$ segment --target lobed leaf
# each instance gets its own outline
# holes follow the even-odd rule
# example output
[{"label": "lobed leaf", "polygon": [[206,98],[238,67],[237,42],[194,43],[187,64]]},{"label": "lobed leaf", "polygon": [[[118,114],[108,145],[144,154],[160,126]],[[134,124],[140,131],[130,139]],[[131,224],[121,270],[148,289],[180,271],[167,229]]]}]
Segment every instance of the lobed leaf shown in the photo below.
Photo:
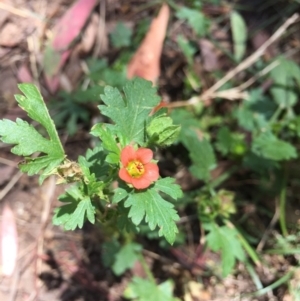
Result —
[{"label": "lobed leaf", "polygon": [[254,138],[252,145],[252,150],[256,155],[272,160],[276,161],[287,160],[297,158],[297,152],[294,146],[289,143],[279,139],[274,135],[271,132],[261,133],[261,134]]},{"label": "lobed leaf", "polygon": [[153,143],[159,146],[167,146],[172,144],[177,138],[180,132],[180,126],[174,125],[171,117],[166,116],[166,114],[163,114],[152,119],[150,123],[147,127],[146,131],[149,137],[149,140]]},{"label": "lobed leaf", "polygon": [[280,107],[284,108],[288,108],[294,106],[298,101],[298,97],[297,93],[293,90],[294,80],[300,88],[300,69],[298,65],[294,61],[288,60],[283,57],[278,58],[279,65],[271,71],[270,75],[274,82],[271,88],[271,93],[275,101]]},{"label": "lobed leaf", "polygon": [[261,89],[253,89],[249,91],[249,98],[241,103],[235,113],[237,119],[240,126],[249,131],[253,131],[256,129],[267,128],[269,120],[271,119],[277,109],[277,105],[270,98],[263,94]]},{"label": "lobed leaf", "polygon": [[175,200],[183,196],[183,193],[180,186],[176,184],[174,184],[175,179],[174,178],[166,177],[167,178],[162,178],[156,181],[154,185],[154,189],[156,189],[168,195],[174,199]]},{"label": "lobed leaf", "polygon": [[187,136],[185,137],[184,142],[185,147],[189,150],[190,154],[189,155],[193,163],[190,169],[194,176],[202,180],[208,181],[210,178],[210,172],[216,165],[216,160],[214,152],[212,147],[209,141],[204,138],[201,140],[197,136],[196,132],[189,132]]},{"label": "lobed leaf", "polygon": [[102,141],[103,148],[109,152],[108,156],[106,158],[107,163],[116,164],[120,161],[120,149],[116,141],[114,133],[111,131],[109,127],[105,127],[105,125],[103,124],[97,124],[92,128],[91,133],[93,135],[99,137]]},{"label": "lobed leaf", "polygon": [[183,144],[189,152],[189,155],[193,163],[190,169],[193,174],[198,178],[202,180],[208,181],[210,178],[210,172],[216,165],[216,161],[215,154],[210,142],[206,138],[202,137],[203,135],[199,130],[199,122],[195,119],[191,113],[184,110],[176,110],[172,113],[172,117],[175,123],[181,124],[181,131],[179,135],[179,141],[183,143]]},{"label": "lobed leaf", "polygon": [[141,78],[137,78],[125,84],[124,91],[125,95],[124,100],[121,94],[117,89],[110,87],[105,87],[104,93],[101,97],[105,105],[100,105],[99,108],[102,114],[112,119],[115,124],[117,129],[127,140],[127,144],[133,141],[141,145],[143,145],[145,141],[145,121],[154,107],[159,103],[160,99],[156,93],[156,89],[152,87],[152,83]]},{"label": "lobed leaf", "polygon": [[123,274],[126,270],[132,268],[137,260],[139,259],[139,256],[142,249],[142,245],[135,243],[130,243],[121,247],[119,251],[115,254],[115,260],[112,266],[112,269],[115,275],[119,276]]},{"label": "lobed leaf", "polygon": [[243,261],[245,259],[245,255],[239,239],[238,239],[236,230],[225,226],[220,227],[216,224],[212,223],[210,224],[204,224],[204,226],[209,232],[206,238],[207,243],[211,250],[216,251],[221,251],[222,257],[222,271],[223,277],[226,277],[232,270],[234,266],[236,259]]},{"label": "lobed leaf", "polygon": [[146,279],[135,277],[125,290],[124,294],[125,298],[132,299],[139,301],[179,301],[179,299],[173,297],[173,291],[174,285],[172,281],[168,280],[158,285]]},{"label": "lobed leaf", "polygon": [[186,7],[182,7],[177,11],[176,16],[180,19],[187,20],[188,23],[191,27],[197,34],[197,35],[201,37],[205,35],[207,32],[209,21],[202,12],[198,11],[199,10],[191,9]]},{"label": "lobed leaf", "polygon": [[115,29],[111,34],[110,36],[111,40],[112,43],[115,48],[119,48],[123,47],[130,46],[131,42],[132,30],[125,25],[124,23],[120,22],[118,22]]},{"label": "lobed leaf", "polygon": [[95,208],[91,201],[90,197],[84,195],[78,186],[71,186],[66,192],[66,193],[60,196],[59,200],[67,204],[55,209],[55,214],[53,217],[53,225],[64,225],[65,230],[75,230],[77,227],[82,228],[86,217],[93,225],[95,222]]},{"label": "lobed leaf", "polygon": [[112,203],[117,203],[121,201],[127,197],[128,196],[128,192],[124,189],[119,187],[116,190],[115,188],[114,195],[112,201]]},{"label": "lobed leaf", "polygon": [[164,236],[168,242],[172,244],[175,240],[176,233],[178,233],[178,230],[175,221],[179,220],[179,217],[174,208],[173,204],[166,201],[162,198],[154,188],[150,188],[145,191],[131,194],[126,200],[124,204],[125,207],[131,207],[128,216],[132,221],[135,225],[139,225],[145,216],[145,220],[148,224],[150,229],[153,230],[158,226],[159,228],[159,236]]},{"label": "lobed leaf", "polygon": [[25,95],[16,95],[15,97],[21,108],[27,112],[29,117],[42,125],[49,135],[49,140],[43,136],[31,125],[30,125],[25,121],[18,119],[14,122],[9,120],[0,120],[0,137],[3,142],[16,145],[12,149],[12,153],[22,156],[29,156],[35,153],[39,152],[46,154],[36,158],[25,158],[25,162],[20,163],[20,169],[30,175],[36,174],[42,170],[44,171],[40,178],[41,183],[65,158],[64,151],[59,139],[56,129],[41,95],[37,88],[31,84],[20,84],[19,88]]}]

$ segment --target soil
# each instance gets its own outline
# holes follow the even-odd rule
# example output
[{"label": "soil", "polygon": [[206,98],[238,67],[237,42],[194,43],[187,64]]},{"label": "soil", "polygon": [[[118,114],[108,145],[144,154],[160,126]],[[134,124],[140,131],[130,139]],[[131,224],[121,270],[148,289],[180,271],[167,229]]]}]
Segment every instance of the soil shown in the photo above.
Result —
[{"label": "soil", "polygon": [[[125,300],[122,295],[132,276],[145,276],[145,272],[139,263],[121,277],[115,276],[110,269],[104,266],[101,259],[101,246],[106,239],[102,229],[88,224],[81,230],[65,232],[61,227],[53,226],[51,220],[54,208],[59,205],[57,198],[65,189],[64,185],[56,186],[54,178],[50,178],[40,187],[36,176],[28,177],[19,173],[17,166],[20,159],[10,153],[10,146],[0,143],[0,209],[0,213],[6,204],[12,209],[16,220],[18,236],[18,256],[15,271],[10,277],[0,276],[0,301],[29,301],[33,300],[48,301],[118,301]],[[74,2],[73,0],[42,1],[38,0],[5,0],[0,3],[0,119],[28,118],[17,105],[13,95],[19,93],[17,83],[30,79],[38,84],[47,102],[59,93],[51,91],[43,76],[42,69],[42,57],[47,39],[58,20]],[[193,208],[189,208],[182,214],[187,216],[186,229],[189,239],[183,246],[166,249],[161,248],[157,241],[138,237],[139,242],[144,246],[144,255],[158,283],[170,278],[175,281],[175,294],[183,300],[212,301],[253,300],[292,300],[284,285],[260,297],[246,296],[257,289],[244,265],[239,264],[235,273],[222,280],[214,274],[220,264],[220,255],[205,251],[199,243],[200,235],[199,224],[188,219],[189,209],[192,213]],[[85,42],[78,41],[72,49],[72,54],[60,73],[60,90],[74,91],[84,76],[83,60],[95,54],[99,57],[106,57],[110,63],[118,56],[118,50],[111,50],[108,36],[118,21],[122,21],[132,27],[144,18],[152,18],[157,10],[146,1],[128,1],[107,0],[104,5],[98,4],[93,11],[94,16],[90,18],[84,30],[90,25],[90,35]],[[173,19],[169,26],[169,41],[165,46],[161,60],[162,73],[158,83],[160,95],[171,101],[183,100],[186,96],[183,90],[183,78],[185,74],[185,59],[174,42],[177,35],[183,33],[191,35],[187,26]],[[206,73],[217,69],[228,70],[232,64],[215,49],[209,41],[203,40],[198,44],[203,53],[210,53],[195,66],[195,71],[202,76],[204,90],[212,85],[212,78]],[[278,6],[263,10],[261,14],[255,14],[249,10],[245,17],[250,25],[256,29],[273,14],[274,20],[273,25],[255,33],[249,52],[259,47],[270,35],[273,26],[280,25],[286,14],[278,9],[285,6],[278,0]],[[264,255],[264,267],[257,267],[256,270],[265,285],[272,283],[281,275],[285,274],[294,263],[291,258],[275,255]],[[65,131],[60,131],[69,157],[74,159],[85,153],[86,148],[93,144],[87,130],[92,126],[93,120],[91,116],[91,123],[82,125],[74,136],[70,137]],[[190,191],[202,185],[182,165],[182,173],[176,178],[185,191]],[[242,210],[249,211],[249,221],[265,232],[268,225],[263,215],[255,219],[255,208],[248,205]],[[162,175],[175,175],[172,152],[166,155],[161,165]],[[207,4],[204,11],[211,18],[223,15],[227,5],[216,6]],[[216,27],[215,38],[221,37],[224,48],[232,46],[228,32]],[[97,39],[93,33],[97,32],[100,18],[103,14],[105,9],[105,29]],[[279,52],[283,44],[274,44],[265,55],[271,57]],[[94,105],[91,109],[91,115],[97,118]],[[251,5],[250,1],[242,1],[243,4]],[[297,279],[293,279],[292,285],[297,284]]]}]

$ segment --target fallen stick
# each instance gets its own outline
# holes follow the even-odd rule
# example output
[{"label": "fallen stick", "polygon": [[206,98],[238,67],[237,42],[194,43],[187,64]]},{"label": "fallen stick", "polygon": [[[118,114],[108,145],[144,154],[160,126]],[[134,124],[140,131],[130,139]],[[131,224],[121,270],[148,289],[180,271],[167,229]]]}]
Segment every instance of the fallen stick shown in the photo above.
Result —
[{"label": "fallen stick", "polygon": [[215,92],[231,79],[237,75],[237,74],[253,65],[265,52],[268,47],[278,39],[282,36],[282,34],[286,31],[288,27],[295,23],[299,19],[299,14],[295,13],[282,24],[268,40],[251,55],[245,59],[238,65],[230,71],[222,78],[218,81],[211,87],[199,96],[195,98],[195,96],[190,99],[186,101],[180,101],[168,104],[167,107],[170,108],[185,106],[194,105],[201,101],[206,100],[215,96],[219,94]]}]

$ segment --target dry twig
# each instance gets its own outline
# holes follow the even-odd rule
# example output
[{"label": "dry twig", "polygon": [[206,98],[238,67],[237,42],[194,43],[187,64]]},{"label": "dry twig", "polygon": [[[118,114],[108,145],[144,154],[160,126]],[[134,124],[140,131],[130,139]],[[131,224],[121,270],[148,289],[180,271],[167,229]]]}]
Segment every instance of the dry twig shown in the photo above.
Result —
[{"label": "dry twig", "polygon": [[[204,101],[211,98],[220,97],[220,92],[216,91],[239,73],[244,70],[248,68],[256,62],[265,52],[267,48],[284,34],[288,27],[298,21],[299,15],[298,13],[295,13],[283,23],[271,37],[259,48],[251,55],[244,60],[240,64],[230,71],[222,78],[211,87],[199,96],[192,98],[186,101],[181,101],[170,103],[167,107],[171,108],[176,107],[195,105],[201,101]],[[248,87],[257,80],[258,77],[264,75],[269,72],[272,68],[276,67],[272,64],[266,68],[258,74],[258,76],[252,78],[245,83],[238,87],[230,90],[221,91],[222,98],[235,90],[235,97],[244,89]],[[241,98],[244,98],[245,94],[240,94]]]},{"label": "dry twig", "polygon": [[17,168],[17,163],[13,161],[0,157],[0,163],[5,165]]},{"label": "dry twig", "polygon": [[274,228],[275,224],[278,222],[280,214],[280,209],[278,203],[276,206],[276,209],[273,217],[268,227],[264,233],[256,249],[257,252],[261,252],[264,247],[265,244],[270,234]]},{"label": "dry twig", "polygon": [[13,176],[9,182],[3,189],[0,193],[0,202],[7,194],[14,186],[22,176],[23,174],[23,173],[19,171],[20,172],[18,172]]},{"label": "dry twig", "polygon": [[[51,211],[53,201],[53,197],[55,192],[56,185],[55,184],[55,178],[56,177],[52,176],[48,179],[47,184],[47,185],[43,190],[43,192],[41,196],[44,203],[43,210],[41,216],[41,223],[39,236],[38,236],[36,244],[36,254],[39,255],[44,254],[43,253],[44,239],[44,234],[49,221],[49,218]],[[40,288],[42,284],[39,285],[39,280],[38,276],[41,272],[42,260],[41,262],[40,256],[38,256],[37,255],[35,264],[36,282],[36,291],[38,296],[39,287]]]},{"label": "dry twig", "polygon": [[43,18],[37,14],[33,12],[23,9],[19,9],[7,4],[0,2],[0,10],[8,11],[9,12],[15,15],[26,18],[34,18],[39,20],[43,20]]}]

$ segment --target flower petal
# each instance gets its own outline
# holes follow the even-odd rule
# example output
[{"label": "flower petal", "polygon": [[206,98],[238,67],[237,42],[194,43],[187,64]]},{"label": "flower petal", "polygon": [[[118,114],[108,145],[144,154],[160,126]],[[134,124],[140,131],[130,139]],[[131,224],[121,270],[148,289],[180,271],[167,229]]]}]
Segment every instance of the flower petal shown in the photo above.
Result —
[{"label": "flower petal", "polygon": [[159,177],[159,169],[157,164],[153,163],[149,163],[145,165],[144,164],[145,170],[145,174],[144,172],[143,178],[146,178],[151,181],[156,181]]},{"label": "flower petal", "polygon": [[127,171],[126,168],[121,168],[119,171],[119,177],[124,181],[128,183],[132,183],[132,178]]},{"label": "flower petal", "polygon": [[136,152],[135,157],[136,155],[136,159],[140,161],[141,163],[145,164],[149,163],[152,159],[153,157],[153,153],[151,149],[145,148],[139,148]]},{"label": "flower petal", "polygon": [[122,149],[121,154],[121,162],[124,167],[126,167],[129,162],[135,159],[136,155],[136,152],[133,146],[129,145]]},{"label": "flower petal", "polygon": [[137,189],[144,189],[148,187],[152,184],[152,182],[143,176],[144,177],[136,178],[132,178],[131,181],[132,181],[131,184]]}]

